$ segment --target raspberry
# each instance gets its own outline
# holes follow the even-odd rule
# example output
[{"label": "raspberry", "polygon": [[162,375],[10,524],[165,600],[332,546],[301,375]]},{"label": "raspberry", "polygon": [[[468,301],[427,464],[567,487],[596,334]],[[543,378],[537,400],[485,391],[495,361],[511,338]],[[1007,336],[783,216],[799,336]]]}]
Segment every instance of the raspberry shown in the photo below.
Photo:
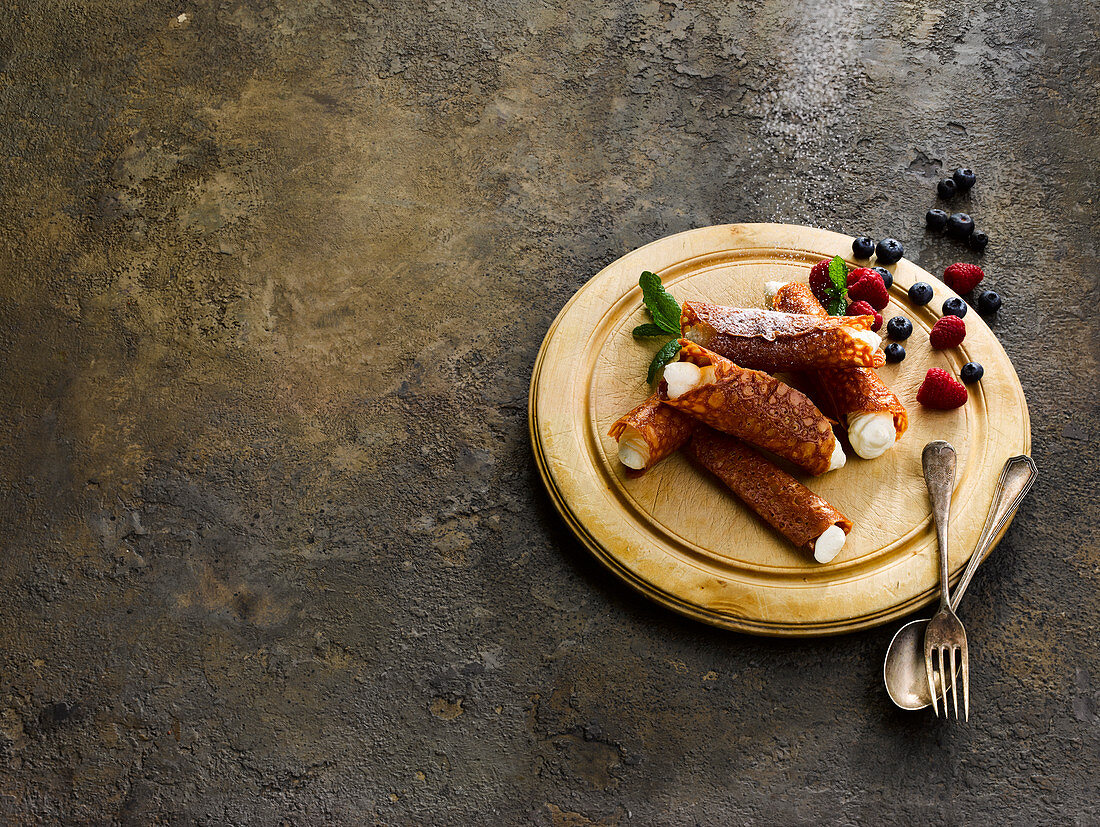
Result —
[{"label": "raspberry", "polygon": [[957,293],[964,294],[974,289],[984,279],[984,271],[976,265],[965,263],[956,263],[945,268],[943,276],[946,284]]},{"label": "raspberry", "polygon": [[966,388],[946,371],[940,368],[930,368],[917,394],[917,401],[924,406],[937,409],[947,410],[959,407],[967,401],[968,395]]},{"label": "raspberry", "polygon": [[860,268],[855,268],[848,273],[846,284],[850,286],[854,284],[866,275],[876,275],[875,271],[871,268],[865,267]]},{"label": "raspberry", "polygon": [[885,309],[889,301],[889,293],[880,275],[867,268],[859,268],[867,273],[853,282],[849,276],[848,292],[851,301],[864,301],[877,310]]},{"label": "raspberry", "polygon": [[874,321],[871,327],[872,332],[879,330],[883,322],[883,317],[870,305],[865,301],[860,300],[849,305],[846,312],[846,316],[859,316],[866,315],[874,317]]},{"label": "raspberry", "polygon": [[964,340],[966,333],[965,321],[957,316],[949,315],[941,318],[935,323],[929,334],[929,341],[932,348],[939,350],[956,347]]},{"label": "raspberry", "polygon": [[829,300],[828,291],[831,284],[828,274],[829,260],[823,259],[813,266],[810,271],[809,278],[809,285],[814,295],[823,305],[827,304]]}]

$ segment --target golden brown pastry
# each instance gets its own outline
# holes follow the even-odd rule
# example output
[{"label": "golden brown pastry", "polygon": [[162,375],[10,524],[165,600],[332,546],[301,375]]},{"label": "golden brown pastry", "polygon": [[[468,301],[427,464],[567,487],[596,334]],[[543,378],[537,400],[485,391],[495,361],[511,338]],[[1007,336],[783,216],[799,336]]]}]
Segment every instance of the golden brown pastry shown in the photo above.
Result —
[{"label": "golden brown pastry", "polygon": [[661,404],[659,394],[655,394],[615,422],[608,435],[617,440],[619,460],[628,468],[628,476],[639,476],[685,444],[698,424],[688,415],[668,405]]},{"label": "golden brown pastry", "polygon": [[[908,424],[907,411],[897,397],[871,368],[857,367],[841,369],[833,368],[803,374],[811,386],[811,395],[827,414],[836,418],[846,427],[852,448],[863,458],[872,459],[887,451],[906,431]],[[774,308],[786,312],[827,316],[826,312],[807,285],[799,283],[788,283],[777,290],[772,301]]]},{"label": "golden brown pastry", "polygon": [[692,342],[681,339],[680,361],[667,364],[659,389],[661,401],[722,432],[732,434],[788,460],[811,474],[818,475],[842,466],[845,460],[844,453],[833,433],[830,422],[805,395],[766,373],[746,369]]},{"label": "golden brown pastry", "polygon": [[702,346],[746,368],[769,371],[804,370],[831,367],[873,366],[881,339],[870,328],[875,319],[871,316],[834,317],[721,306],[702,302],[684,302],[680,321],[682,337]]},{"label": "golden brown pastry", "polygon": [[688,457],[722,481],[740,500],[797,547],[812,553],[818,562],[825,563],[836,557],[853,525],[847,517],[823,499],[740,440],[704,426],[698,429],[684,450]]}]

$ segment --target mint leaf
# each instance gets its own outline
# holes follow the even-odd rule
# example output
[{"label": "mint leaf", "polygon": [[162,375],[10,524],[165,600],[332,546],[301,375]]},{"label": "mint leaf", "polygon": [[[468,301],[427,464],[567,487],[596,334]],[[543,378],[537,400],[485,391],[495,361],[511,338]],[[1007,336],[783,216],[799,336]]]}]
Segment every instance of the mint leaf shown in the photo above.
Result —
[{"label": "mint leaf", "polygon": [[848,304],[847,300],[844,295],[838,295],[834,296],[830,296],[826,307],[827,311],[830,316],[841,316],[845,314]]},{"label": "mint leaf", "polygon": [[846,291],[847,283],[848,268],[840,256],[834,256],[830,262],[828,268],[828,275],[833,288],[838,291]]},{"label": "mint leaf", "polygon": [[668,331],[656,324],[652,323],[646,323],[633,328],[632,335],[636,337],[652,337],[659,336],[663,337],[668,335]]},{"label": "mint leaf", "polygon": [[677,339],[673,339],[666,343],[656,354],[649,367],[647,377],[647,382],[651,384],[655,381],[657,374],[662,370],[664,366],[673,361],[678,355],[681,348]]},{"label": "mint leaf", "polygon": [[838,316],[844,314],[848,305],[847,284],[848,268],[840,256],[834,256],[828,267],[828,275],[830,282],[826,290],[828,300],[826,308],[829,315]]},{"label": "mint leaf", "polygon": [[678,303],[663,287],[660,277],[649,271],[645,271],[640,275],[639,284],[643,292],[643,300],[657,326],[666,332],[678,336],[680,332],[679,320],[681,311]]}]

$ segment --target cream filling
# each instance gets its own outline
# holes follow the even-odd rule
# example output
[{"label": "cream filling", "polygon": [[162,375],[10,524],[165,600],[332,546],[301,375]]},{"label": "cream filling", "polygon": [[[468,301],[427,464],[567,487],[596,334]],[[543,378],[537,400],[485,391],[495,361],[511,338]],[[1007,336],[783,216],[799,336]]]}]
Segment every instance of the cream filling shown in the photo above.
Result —
[{"label": "cream filling", "polygon": [[830,526],[814,541],[813,548],[815,560],[824,564],[832,561],[843,547],[846,541],[846,536],[842,528],[835,524]]},{"label": "cream filling", "polygon": [[682,338],[683,338],[696,344],[703,345],[705,341],[705,338],[702,332],[695,326],[690,326],[682,333]]},{"label": "cream filling", "polygon": [[785,286],[787,282],[775,281],[768,281],[765,285],[765,293],[766,299],[769,304],[773,303],[775,296],[781,288]]},{"label": "cream filling", "polygon": [[829,471],[836,470],[844,466],[846,462],[846,456],[839,440],[834,439],[834,447],[831,455],[830,462]]},{"label": "cream filling", "polygon": [[646,468],[650,457],[650,446],[640,431],[627,425],[618,441],[618,457],[621,463],[629,468],[636,470],[642,470]]},{"label": "cream filling", "polygon": [[663,378],[667,385],[666,394],[669,399],[676,399],[688,392],[700,386],[713,382],[715,372],[713,366],[700,367],[690,362],[673,362],[664,368]]},{"label": "cream filling", "polygon": [[881,412],[857,414],[848,418],[848,437],[853,448],[859,456],[865,459],[874,459],[886,452],[896,442],[896,431],[892,414]]},{"label": "cream filling", "polygon": [[869,330],[858,329],[847,327],[848,333],[854,338],[865,342],[870,346],[872,350],[877,350],[881,343],[881,337],[874,332]]},{"label": "cream filling", "polygon": [[669,399],[675,399],[696,387],[699,383],[701,375],[701,369],[695,364],[688,362],[673,362],[664,367],[663,378],[666,384],[666,394]]}]

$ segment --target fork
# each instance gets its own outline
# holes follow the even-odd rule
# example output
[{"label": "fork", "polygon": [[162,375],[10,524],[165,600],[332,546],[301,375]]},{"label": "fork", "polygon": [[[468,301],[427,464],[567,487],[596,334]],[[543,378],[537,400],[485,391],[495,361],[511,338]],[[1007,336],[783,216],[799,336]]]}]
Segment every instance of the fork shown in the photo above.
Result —
[{"label": "fork", "polygon": [[968,721],[969,701],[968,651],[965,629],[951,607],[949,588],[948,536],[950,503],[956,469],[956,452],[948,442],[934,441],[925,446],[922,455],[923,472],[931,501],[939,551],[941,598],[940,608],[930,621],[925,633],[924,646],[926,671],[934,712],[939,716],[936,689],[936,677],[932,654],[937,653],[944,714],[948,718],[947,693],[947,675],[944,658],[948,653],[952,696],[956,721],[959,717],[956,678],[956,651],[960,655],[965,717]]}]

